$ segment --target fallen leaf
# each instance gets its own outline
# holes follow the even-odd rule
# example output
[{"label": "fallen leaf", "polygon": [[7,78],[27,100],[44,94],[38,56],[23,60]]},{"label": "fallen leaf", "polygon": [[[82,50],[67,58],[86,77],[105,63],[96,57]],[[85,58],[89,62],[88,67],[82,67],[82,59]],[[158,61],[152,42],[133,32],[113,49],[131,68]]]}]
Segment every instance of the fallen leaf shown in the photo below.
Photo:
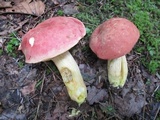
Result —
[{"label": "fallen leaf", "polygon": [[68,109],[68,105],[67,104],[62,102],[62,103],[59,104],[58,102],[56,105],[54,111],[53,110],[50,114],[46,114],[45,119],[46,120],[67,120],[67,116],[69,116]]},{"label": "fallen leaf", "polygon": [[73,3],[65,5],[63,7],[63,12],[68,15],[70,15],[78,13],[78,11],[76,7]]},{"label": "fallen leaf", "polygon": [[3,44],[5,40],[2,38],[0,38],[0,48],[3,48]]},{"label": "fallen leaf", "polygon": [[7,8],[12,7],[11,2],[1,1],[0,2],[0,8]]},{"label": "fallen leaf", "polygon": [[[25,1],[27,0],[13,0],[15,1],[12,0],[13,5],[14,4],[17,4],[21,2]],[[30,1],[31,1],[32,0],[30,0]]]},{"label": "fallen leaf", "polygon": [[[160,108],[160,102],[156,102],[158,103],[154,103],[150,104],[151,109],[152,108],[150,112],[151,113],[150,116],[151,118],[155,118],[155,117],[158,112],[157,112],[158,110],[160,115],[160,110],[159,112]],[[155,120],[160,120],[158,118]],[[159,115],[158,114],[158,116],[159,116]]]},{"label": "fallen leaf", "polygon": [[140,113],[142,109],[146,104],[146,99],[145,86],[140,74],[137,74],[134,79],[131,79],[131,77],[123,88],[119,96],[118,94],[113,95],[114,101],[116,108],[121,115],[124,116],[131,117],[132,115]]},{"label": "fallen leaf", "polygon": [[39,16],[43,14],[45,9],[45,5],[42,1],[38,0],[39,1],[25,0],[27,1],[23,1],[16,4],[11,8],[6,8],[5,12],[19,13],[30,14],[34,15]]},{"label": "fallen leaf", "polygon": [[24,96],[25,96],[35,91],[35,89],[36,81],[32,82],[29,84],[20,89],[20,90]]},{"label": "fallen leaf", "polygon": [[68,2],[65,0],[52,0],[52,2],[56,5]]},{"label": "fallen leaf", "polygon": [[90,105],[93,105],[93,103],[97,103],[103,100],[104,100],[104,97],[105,99],[108,95],[105,89],[98,89],[94,86],[90,87],[91,86],[87,87],[88,91],[88,93],[87,100]]},{"label": "fallen leaf", "polygon": [[119,113],[124,116],[126,116],[131,117],[132,115],[140,113],[142,109],[142,107],[146,105],[145,99],[143,95],[141,95],[135,96],[132,92],[130,95],[129,93],[126,97],[125,95],[125,98],[121,98],[120,96],[116,96],[114,97],[114,101]]},{"label": "fallen leaf", "polygon": [[21,113],[20,114],[16,112],[18,111],[14,110],[11,110],[13,109],[9,108],[7,109],[3,112],[0,114],[0,120],[26,120],[27,119],[25,114]]},{"label": "fallen leaf", "polygon": [[87,83],[92,83],[93,82],[92,79],[94,79],[96,76],[96,71],[92,68],[89,66],[85,64],[79,64],[79,67],[81,71],[83,77],[85,81],[89,82]]}]

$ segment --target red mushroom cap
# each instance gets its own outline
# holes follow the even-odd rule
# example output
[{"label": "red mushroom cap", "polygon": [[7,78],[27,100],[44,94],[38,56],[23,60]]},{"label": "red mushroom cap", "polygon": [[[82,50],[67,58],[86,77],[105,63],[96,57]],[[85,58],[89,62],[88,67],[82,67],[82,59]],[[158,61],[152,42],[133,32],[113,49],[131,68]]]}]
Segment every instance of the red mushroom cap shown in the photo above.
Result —
[{"label": "red mushroom cap", "polygon": [[104,59],[114,59],[122,56],[130,52],[138,40],[140,35],[140,33],[137,27],[130,21],[124,18],[113,18],[106,21],[97,27],[94,31],[91,36],[90,43],[90,47],[92,50],[99,58]]},{"label": "red mushroom cap", "polygon": [[84,24],[79,20],[75,18],[71,17],[54,17],[49,19],[48,19],[39,24],[34,28],[30,30],[23,36],[21,44],[19,47],[19,50],[22,50],[25,56],[27,64],[28,63],[36,63],[42,61],[48,60],[54,57],[67,51],[78,43],[79,41],[86,33]]}]

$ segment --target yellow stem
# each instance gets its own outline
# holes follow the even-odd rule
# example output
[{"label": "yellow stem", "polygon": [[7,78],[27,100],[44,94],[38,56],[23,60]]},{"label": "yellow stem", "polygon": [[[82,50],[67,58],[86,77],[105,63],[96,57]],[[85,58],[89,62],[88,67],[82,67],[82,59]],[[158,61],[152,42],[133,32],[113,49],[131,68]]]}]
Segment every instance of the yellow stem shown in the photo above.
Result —
[{"label": "yellow stem", "polygon": [[87,96],[87,90],[85,85],[81,74],[78,66],[76,62],[72,56],[69,52],[69,51],[66,52],[58,56],[53,58],[52,60],[55,64],[60,72],[61,75],[64,83],[66,85],[68,93],[69,93],[70,98],[80,104],[84,102]]},{"label": "yellow stem", "polygon": [[111,83],[113,87],[123,87],[126,81],[128,73],[128,69],[126,57],[125,55],[116,59],[110,60],[108,60],[108,79],[110,83],[110,85]]}]

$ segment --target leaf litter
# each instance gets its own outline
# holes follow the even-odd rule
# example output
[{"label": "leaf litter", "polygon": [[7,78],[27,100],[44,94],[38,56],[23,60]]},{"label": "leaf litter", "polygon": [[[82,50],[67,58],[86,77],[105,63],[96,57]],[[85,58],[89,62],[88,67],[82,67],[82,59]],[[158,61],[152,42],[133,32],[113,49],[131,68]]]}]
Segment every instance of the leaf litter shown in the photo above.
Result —
[{"label": "leaf litter", "polygon": [[10,0],[9,2],[3,1],[1,0],[0,3],[0,9],[3,8],[8,8],[12,7]]},{"label": "leaf litter", "polygon": [[[16,1],[11,2],[13,3],[9,2],[2,1],[0,5],[2,6],[3,4],[5,9],[4,11],[0,11],[0,12],[4,14],[5,13],[16,13],[25,14],[29,14],[39,16],[43,14],[45,9],[45,4],[40,0],[37,1],[33,0],[34,1],[30,0],[14,0]],[[13,6],[10,5],[13,4]]]},{"label": "leaf litter", "polygon": [[34,93],[35,89],[36,81],[35,81],[33,82],[32,82],[29,84],[20,89],[20,90],[24,96],[25,96],[31,93]]},{"label": "leaf litter", "polygon": [[[78,64],[86,84],[88,92],[88,96],[85,103],[79,106],[69,98],[67,91],[61,79],[55,69],[48,72],[48,65],[41,63],[35,65],[27,64],[20,69],[17,61],[22,59],[23,57],[17,59],[4,55],[0,56],[0,94],[1,92],[0,99],[1,104],[0,109],[0,119],[18,119],[23,120],[27,119],[31,120],[36,119],[48,120],[57,119],[63,120],[74,119],[80,120],[81,119],[105,119],[113,117],[113,119],[134,118],[134,115],[141,116],[149,114],[148,118],[153,118],[158,115],[159,104],[157,103],[152,104],[155,90],[160,85],[160,81],[158,76],[151,75],[140,65],[139,60],[136,54],[128,56],[129,71],[130,72],[124,88],[113,88],[109,85],[107,77],[107,61],[101,60],[95,57],[91,51],[82,51],[82,46],[88,45],[88,41],[84,38],[80,43],[71,50],[71,52]],[[55,15],[57,9],[63,11],[67,15],[72,15],[78,13],[77,5],[75,1],[55,0],[47,1],[47,4],[41,5],[35,0],[15,0],[14,4],[10,2],[6,3],[4,1],[0,2],[0,11],[2,16],[0,16],[0,26],[1,24],[0,32],[2,37],[0,42],[2,49],[6,35],[14,31],[18,31],[18,35],[22,36],[30,27],[35,26],[34,20],[41,21]],[[37,6],[44,8],[38,11]],[[29,17],[24,14],[29,14],[34,15]],[[69,117],[73,112],[74,116]],[[53,62],[51,66],[54,66]],[[142,109],[147,111],[142,111]]]},{"label": "leaf litter", "polygon": [[98,103],[102,101],[103,99],[104,101],[104,97],[105,98],[108,96],[106,90],[104,89],[98,89],[94,86],[90,87],[91,86],[87,87],[88,93],[87,100],[90,105],[93,105],[94,103]]},{"label": "leaf litter", "polygon": [[[134,81],[131,80],[130,79],[127,85],[125,85],[125,86],[122,90],[120,95],[113,95],[114,102],[116,107],[117,108],[120,115],[131,117],[132,115],[140,113],[143,107],[147,104],[146,100],[145,87],[144,83],[140,80],[135,79]],[[133,83],[134,82],[134,85]]]}]

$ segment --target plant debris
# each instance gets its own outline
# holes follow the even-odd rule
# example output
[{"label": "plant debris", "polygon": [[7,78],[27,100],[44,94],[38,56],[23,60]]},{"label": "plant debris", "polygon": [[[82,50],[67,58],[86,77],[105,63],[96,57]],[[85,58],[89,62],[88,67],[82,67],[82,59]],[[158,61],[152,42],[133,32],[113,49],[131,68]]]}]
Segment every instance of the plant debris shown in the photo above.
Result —
[{"label": "plant debris", "polygon": [[20,90],[25,97],[27,95],[34,92],[35,90],[36,81],[34,82],[32,82],[20,89]]},{"label": "plant debris", "polygon": [[137,80],[136,78],[134,81],[130,79],[126,86],[123,88],[120,95],[113,95],[114,102],[116,107],[118,110],[119,114],[121,114],[121,115],[130,117],[141,112],[142,108],[147,104],[146,99],[145,86],[142,80],[142,79]]},{"label": "plant debris", "polygon": [[[154,39],[153,43],[148,43],[153,46],[151,47],[147,44],[147,50],[150,50],[150,54],[146,52],[148,51],[138,52],[134,50],[126,56],[128,64],[128,73],[127,80],[123,88],[114,88],[109,84],[107,72],[107,61],[99,59],[97,57],[90,49],[88,45],[89,43],[90,36],[94,28],[105,20],[115,16],[122,16],[126,18],[130,18],[132,21],[136,20],[132,18],[137,17],[136,21],[141,29],[142,38],[143,42],[139,41],[137,45],[142,46],[145,44],[145,40],[147,41],[158,36],[157,31],[159,26],[154,26],[154,31],[151,27],[149,34],[144,31],[151,23],[147,21],[146,16],[151,15],[149,18],[154,22],[157,21],[159,10],[155,7],[147,8],[152,12],[144,12],[139,8],[143,6],[143,10],[148,5],[158,4],[158,2],[153,2],[145,3],[141,1],[137,2],[138,8],[132,0],[126,2],[122,5],[120,1],[105,1],[63,0],[0,0],[0,77],[0,120],[91,120],[89,119],[98,120],[102,119],[105,120],[141,120],[139,119],[148,120],[158,120],[160,115],[160,106],[159,102],[160,96],[160,74],[158,70],[155,74],[152,74],[142,65],[141,58],[152,59],[151,56],[159,59],[154,50],[159,50],[159,47],[152,47],[156,45]],[[29,64],[25,63],[23,54],[18,50],[17,46],[24,34],[41,22],[49,18],[56,16],[62,16],[70,16],[75,17],[83,21],[86,27],[89,31],[85,37],[75,46],[70,51],[78,64],[86,85],[88,95],[86,101],[80,106],[70,99],[67,90],[57,69],[53,62],[48,61],[46,62],[34,64]],[[15,49],[11,49],[10,53],[14,53],[14,55],[7,52],[7,48],[10,44]],[[154,70],[157,64],[152,61],[153,68]],[[154,36],[145,37],[151,33]],[[158,25],[158,22],[154,24]]]},{"label": "plant debris", "polygon": [[2,1],[0,5],[1,5],[0,8],[3,4],[4,5],[5,11],[2,12],[1,10],[0,12],[4,14],[4,12],[9,13],[16,13],[25,14],[29,14],[39,16],[43,14],[45,9],[45,5],[41,0],[35,1],[29,0],[17,1],[19,0],[12,2],[13,6],[11,6],[11,2],[8,2]]},{"label": "plant debris", "polygon": [[76,7],[72,2],[71,4],[67,4],[63,6],[63,10],[64,14],[70,15],[78,13],[78,11]]},{"label": "plant debris", "polygon": [[93,103],[97,103],[104,100],[104,98],[108,97],[107,96],[107,93],[105,89],[98,89],[94,86],[90,87],[90,86],[86,89],[88,89],[88,95],[87,100],[90,105],[93,105]]},{"label": "plant debris", "polygon": [[0,8],[8,8],[12,7],[10,0],[9,2],[3,1],[1,0],[0,3],[1,1],[0,6]]}]

